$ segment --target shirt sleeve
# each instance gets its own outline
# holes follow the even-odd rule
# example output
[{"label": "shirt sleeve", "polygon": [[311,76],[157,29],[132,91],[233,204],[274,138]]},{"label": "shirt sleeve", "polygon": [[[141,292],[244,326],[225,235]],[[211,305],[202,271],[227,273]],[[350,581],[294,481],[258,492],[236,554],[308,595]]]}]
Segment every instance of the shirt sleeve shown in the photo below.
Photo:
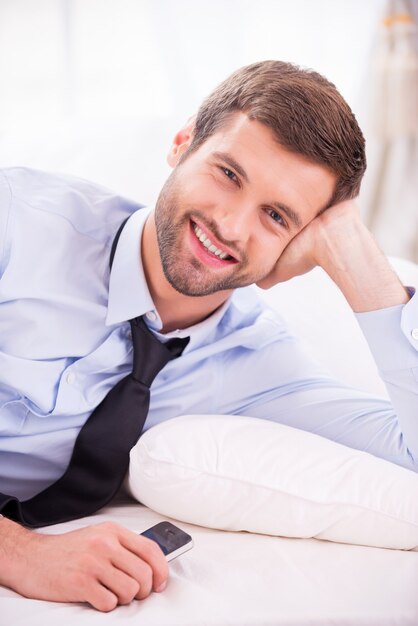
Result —
[{"label": "shirt sleeve", "polygon": [[366,338],[382,377],[386,381],[386,373],[397,371],[408,370],[410,375],[417,383],[418,351],[418,294],[414,294],[407,304],[364,313],[356,313],[357,320]]},{"label": "shirt sleeve", "polygon": [[[418,353],[414,330],[418,327],[418,303],[416,294],[408,304],[375,312],[358,314],[359,323],[372,351],[381,375],[388,388],[390,400],[351,387],[337,380],[318,363],[297,338],[283,334],[264,347],[254,351],[242,350],[230,356],[223,364],[219,412],[251,416],[274,421],[312,432],[353,448],[365,451],[412,470],[418,472]],[[237,393],[237,380],[241,381],[240,394]]]},{"label": "shirt sleeve", "polygon": [[402,432],[412,454],[418,461],[418,295],[416,292],[407,304],[392,307],[376,311],[356,314],[357,319],[370,348],[382,379],[385,383]]}]

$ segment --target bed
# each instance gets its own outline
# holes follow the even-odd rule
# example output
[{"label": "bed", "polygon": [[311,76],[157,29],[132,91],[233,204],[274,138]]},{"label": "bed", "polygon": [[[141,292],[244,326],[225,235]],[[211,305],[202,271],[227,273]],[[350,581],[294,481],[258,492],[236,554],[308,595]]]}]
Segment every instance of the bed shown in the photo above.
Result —
[{"label": "bed", "polygon": [[[39,532],[56,533],[107,520],[115,521],[139,533],[162,519],[171,520],[194,537],[193,549],[171,562],[168,587],[164,592],[102,614],[83,604],[65,604],[30,600],[0,586],[0,626],[66,626],[75,622],[78,626],[111,625],[133,623],[149,626],[260,626],[264,625],[279,626],[418,626],[418,551],[347,544],[317,539],[284,538],[251,532],[222,531],[184,522],[159,513],[121,493],[112,504],[91,517],[44,529]],[[0,162],[9,165],[15,163],[78,175],[105,184],[121,193],[145,202],[154,197],[166,173],[162,156],[178,121],[169,121],[132,127],[132,122],[94,129],[94,121],[90,120],[80,129],[61,124],[55,129],[34,129],[31,138],[25,133],[3,137],[0,147]],[[340,379],[358,388],[387,396],[365,341],[344,299],[324,273],[318,269],[262,294],[289,322],[324,365]],[[418,286],[418,269],[410,263],[395,258],[392,262],[405,284]],[[123,154],[125,158],[115,158],[115,154]],[[148,151],[146,145],[152,145],[155,149]]]},{"label": "bed", "polygon": [[[121,607],[108,614],[101,614],[86,605],[50,603],[25,599],[8,590],[0,588],[0,623],[5,626],[52,626],[76,623],[80,626],[95,626],[99,624],[140,623],[149,626],[219,626],[233,625],[246,626],[324,626],[329,624],[341,626],[384,626],[388,625],[416,626],[418,622],[418,552],[390,550],[335,543],[313,539],[287,539],[247,533],[222,532],[174,521],[193,536],[194,548],[170,563],[170,581],[164,593],[152,595],[144,601]],[[116,520],[132,530],[141,531],[164,518],[140,504],[121,500],[90,518],[50,528],[47,532],[59,532],[106,520]]]}]

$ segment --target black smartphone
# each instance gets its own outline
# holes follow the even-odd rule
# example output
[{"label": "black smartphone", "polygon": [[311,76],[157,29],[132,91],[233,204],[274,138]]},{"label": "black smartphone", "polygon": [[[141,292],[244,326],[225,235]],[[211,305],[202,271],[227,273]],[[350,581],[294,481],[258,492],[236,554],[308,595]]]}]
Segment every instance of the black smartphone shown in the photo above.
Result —
[{"label": "black smartphone", "polygon": [[157,524],[141,533],[140,534],[158,543],[163,552],[166,557],[167,561],[170,561],[193,547],[193,540],[191,536],[173,524],[167,521],[164,521]]}]

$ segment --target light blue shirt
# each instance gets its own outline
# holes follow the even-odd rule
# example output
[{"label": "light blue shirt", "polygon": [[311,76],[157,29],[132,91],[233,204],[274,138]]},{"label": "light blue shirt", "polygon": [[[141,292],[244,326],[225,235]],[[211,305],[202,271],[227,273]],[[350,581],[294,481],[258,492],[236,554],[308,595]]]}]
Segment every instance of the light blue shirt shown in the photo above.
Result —
[{"label": "light blue shirt", "polygon": [[[342,385],[308,357],[299,341],[291,335],[280,316],[265,305],[253,287],[237,290],[226,303],[204,322],[162,336],[158,331],[163,328],[145,280],[140,253],[141,232],[150,211],[87,181],[21,168],[11,168],[0,172],[0,492],[26,499],[60,477],[68,464],[76,436],[84,423],[109,390],[131,370],[132,356],[129,319],[143,314],[151,329],[164,341],[173,336],[190,336],[190,341],[182,356],[166,366],[152,384],[150,409],[145,429],[177,415],[195,413],[239,414],[272,420],[305,429],[353,447],[368,451],[418,472],[418,340],[411,331],[418,326],[418,299],[415,295],[407,305],[357,315],[389,391],[392,403]],[[109,258],[112,241],[122,221],[130,216],[122,232],[110,275]]]}]

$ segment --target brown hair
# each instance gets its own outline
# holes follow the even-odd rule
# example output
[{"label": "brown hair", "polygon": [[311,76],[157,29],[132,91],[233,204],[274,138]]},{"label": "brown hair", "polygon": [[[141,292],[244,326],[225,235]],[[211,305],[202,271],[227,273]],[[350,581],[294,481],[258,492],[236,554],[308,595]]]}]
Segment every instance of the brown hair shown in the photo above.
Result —
[{"label": "brown hair", "polygon": [[358,194],[362,177],[366,168],[365,147],[364,137],[351,110],[334,85],[317,72],[280,61],[264,61],[243,67],[235,72],[218,86],[203,102],[197,114],[192,142],[185,154],[184,158],[199,147],[210,136],[226,124],[233,113],[240,111],[246,114],[250,120],[257,120],[271,129],[280,145],[330,169],[337,177],[334,193],[328,205],[354,197]]}]

